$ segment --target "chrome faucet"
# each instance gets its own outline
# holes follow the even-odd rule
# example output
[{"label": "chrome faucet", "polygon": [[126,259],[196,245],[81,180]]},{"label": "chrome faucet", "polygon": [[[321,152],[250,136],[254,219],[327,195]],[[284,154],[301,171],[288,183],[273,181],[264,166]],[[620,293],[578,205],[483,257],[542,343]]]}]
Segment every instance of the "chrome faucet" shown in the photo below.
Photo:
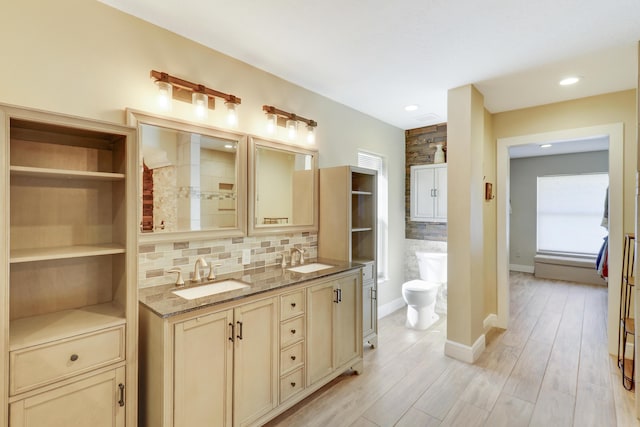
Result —
[{"label": "chrome faucet", "polygon": [[197,282],[201,281],[200,270],[200,266],[205,267],[209,266],[208,265],[206,261],[203,257],[199,257],[195,262],[194,271],[193,275],[192,282]]},{"label": "chrome faucet", "polygon": [[294,255],[296,253],[293,251],[298,251],[299,253],[299,262],[301,265],[305,263],[304,256],[304,249],[302,248],[292,247],[291,250],[291,266],[295,265],[295,259]]}]

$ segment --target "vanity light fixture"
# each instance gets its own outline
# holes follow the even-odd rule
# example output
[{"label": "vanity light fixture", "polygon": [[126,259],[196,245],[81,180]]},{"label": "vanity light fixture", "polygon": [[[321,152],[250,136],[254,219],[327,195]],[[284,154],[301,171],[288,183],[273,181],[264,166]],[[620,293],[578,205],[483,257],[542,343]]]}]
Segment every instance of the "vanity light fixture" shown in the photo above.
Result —
[{"label": "vanity light fixture", "polygon": [[213,89],[208,88],[203,85],[190,82],[180,78],[172,76],[166,73],[153,70],[149,74],[155,81],[158,87],[158,106],[165,111],[171,110],[171,100],[174,99],[186,102],[191,102],[194,106],[194,111],[197,117],[202,120],[207,118],[209,109],[215,109],[215,97],[223,99],[227,110],[227,121],[229,125],[235,127],[238,121],[237,116],[237,105],[241,104],[241,99],[233,95],[224,93]]},{"label": "vanity light fixture", "polygon": [[307,134],[307,138],[306,140],[308,144],[315,144],[315,131],[318,124],[316,121],[299,116],[295,114],[284,111],[272,106],[263,105],[263,110],[266,114],[267,124],[267,132],[273,135],[276,131],[278,126],[285,127],[289,139],[294,140],[297,138],[298,122],[302,122],[306,124]]}]

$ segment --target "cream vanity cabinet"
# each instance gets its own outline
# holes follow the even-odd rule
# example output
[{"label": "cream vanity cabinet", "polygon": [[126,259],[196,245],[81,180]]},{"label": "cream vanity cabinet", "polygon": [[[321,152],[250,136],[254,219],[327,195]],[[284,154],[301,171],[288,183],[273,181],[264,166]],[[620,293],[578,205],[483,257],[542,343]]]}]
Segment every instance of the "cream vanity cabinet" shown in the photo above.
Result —
[{"label": "cream vanity cabinet", "polygon": [[135,207],[135,129],[56,114],[0,105],[0,138],[4,152],[1,156],[3,212],[0,221],[7,232],[5,245],[1,250],[0,332],[3,344],[0,361],[5,368],[0,406],[0,425],[65,427],[70,425],[103,426],[135,426],[137,418],[137,273]]},{"label": "cream vanity cabinet", "polygon": [[[154,427],[229,426],[260,426],[301,400],[349,368],[362,370],[362,356],[360,270],[351,270],[336,275],[251,296],[242,299],[163,318],[142,303],[140,307],[140,341],[141,377],[140,426]],[[308,368],[319,373],[308,382]]]},{"label": "cream vanity cabinet", "polygon": [[410,204],[410,220],[418,222],[447,222],[447,163],[440,164],[416,165],[410,167],[410,195],[411,199]]},{"label": "cream vanity cabinet", "polygon": [[[144,379],[147,395],[146,419],[142,425],[183,427],[194,426],[248,426],[272,410],[277,404],[278,373],[277,366],[278,360],[277,299],[272,297],[220,311],[197,310],[185,317],[180,316],[174,320],[164,320],[145,310],[141,310],[141,326],[151,333],[160,332],[160,341],[143,343],[141,350],[149,363],[158,362],[157,371],[146,369],[150,376]],[[164,346],[152,346],[162,342],[170,347]],[[165,406],[155,407],[158,403]],[[161,355],[164,351],[164,362]]]},{"label": "cream vanity cabinet", "polygon": [[308,371],[308,384],[312,385],[332,374],[337,368],[341,367],[355,359],[362,353],[362,346],[361,333],[362,329],[361,318],[362,306],[361,282],[358,277],[348,276],[331,282],[311,286],[307,291],[308,323],[308,345],[307,349]]}]

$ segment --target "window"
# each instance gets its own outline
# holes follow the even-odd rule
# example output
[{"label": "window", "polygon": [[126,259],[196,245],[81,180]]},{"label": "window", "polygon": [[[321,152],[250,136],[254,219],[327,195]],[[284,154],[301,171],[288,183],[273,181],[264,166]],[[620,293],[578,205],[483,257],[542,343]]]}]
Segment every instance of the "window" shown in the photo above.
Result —
[{"label": "window", "polygon": [[587,255],[596,255],[602,245],[603,237],[607,235],[607,230],[601,226],[604,212],[605,197],[608,190],[608,173],[594,173],[593,174],[542,176],[537,178],[537,252],[556,252]]},{"label": "window", "polygon": [[387,258],[388,220],[388,195],[387,172],[384,158],[375,154],[359,151],[357,166],[378,171],[377,182],[377,187],[378,207],[377,212],[378,216],[377,221],[377,264],[378,278],[382,280],[386,279],[388,262]]}]

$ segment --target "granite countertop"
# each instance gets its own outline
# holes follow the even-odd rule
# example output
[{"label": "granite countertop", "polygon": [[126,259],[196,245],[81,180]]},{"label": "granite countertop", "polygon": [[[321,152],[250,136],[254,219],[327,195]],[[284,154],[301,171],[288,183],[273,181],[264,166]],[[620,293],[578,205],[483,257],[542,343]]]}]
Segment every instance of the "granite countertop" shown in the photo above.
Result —
[{"label": "granite countertop", "polygon": [[[177,287],[173,284],[163,285],[139,289],[139,302],[161,317],[166,318],[187,312],[243,298],[275,289],[291,286],[311,280],[363,267],[358,263],[318,259],[316,260],[308,260],[305,265],[313,263],[319,263],[332,265],[332,267],[309,273],[296,273],[275,265],[250,270],[218,275],[213,282],[204,282],[197,284],[188,284],[182,287]],[[244,282],[249,287],[188,300],[172,293],[172,291],[181,290],[212,283],[220,282],[225,280],[234,280]]]}]

